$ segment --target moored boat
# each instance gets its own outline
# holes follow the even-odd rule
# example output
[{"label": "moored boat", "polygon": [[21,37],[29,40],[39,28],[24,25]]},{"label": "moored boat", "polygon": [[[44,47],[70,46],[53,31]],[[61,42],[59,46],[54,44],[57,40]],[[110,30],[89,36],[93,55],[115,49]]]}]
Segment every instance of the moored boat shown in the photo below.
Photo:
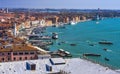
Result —
[{"label": "moored boat", "polygon": [[105,48],[103,50],[107,51],[109,49]]},{"label": "moored boat", "polygon": [[112,42],[108,41],[101,41],[97,43],[101,44],[114,44]]},{"label": "moored boat", "polygon": [[58,49],[57,54],[62,57],[72,57],[71,53],[62,49]]},{"label": "moored boat", "polygon": [[58,39],[58,34],[54,32],[53,34],[52,32],[52,39]]},{"label": "moored boat", "polygon": [[109,61],[109,59],[105,57],[104,59],[107,61]]},{"label": "moored boat", "polygon": [[83,54],[83,56],[102,56],[99,54],[90,53],[87,53]]},{"label": "moored boat", "polygon": [[74,25],[78,22],[71,21],[70,24],[73,25]]},{"label": "moored boat", "polygon": [[69,44],[72,46],[76,46],[76,44]]}]

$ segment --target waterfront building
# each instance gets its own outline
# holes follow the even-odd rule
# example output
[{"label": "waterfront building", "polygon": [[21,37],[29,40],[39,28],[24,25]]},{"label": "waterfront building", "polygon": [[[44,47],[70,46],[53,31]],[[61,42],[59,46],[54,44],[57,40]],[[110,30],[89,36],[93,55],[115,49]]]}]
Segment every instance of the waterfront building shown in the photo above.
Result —
[{"label": "waterfront building", "polygon": [[16,37],[11,36],[11,34],[10,33],[5,31],[1,31],[0,34],[1,35],[0,40],[0,62],[14,61],[27,60],[37,59],[37,50],[38,52],[37,48],[35,48],[29,44],[26,44],[25,41],[20,39]]},{"label": "waterfront building", "polygon": [[58,22],[59,17],[57,16],[50,16],[45,18],[47,19],[45,20],[51,20],[53,24],[59,23]]},{"label": "waterfront building", "polygon": [[35,21],[31,21],[32,26],[36,26],[41,23],[40,22],[39,20],[38,20],[33,20]]},{"label": "waterfront building", "polygon": [[64,23],[68,23],[69,21],[69,17],[65,17],[64,19]]},{"label": "waterfront building", "polygon": [[45,25],[48,26],[52,26],[53,25],[51,20],[46,20]]},{"label": "waterfront building", "polygon": [[79,16],[76,16],[75,19],[76,22],[79,22],[80,20]]},{"label": "waterfront building", "polygon": [[81,16],[80,19],[81,20],[86,20],[86,17],[85,16]]},{"label": "waterfront building", "polygon": [[25,28],[30,28],[31,27],[30,22],[31,21],[25,21],[24,25],[25,23]]},{"label": "waterfront building", "polygon": [[11,45],[13,44],[8,44],[6,45],[0,46],[1,47],[0,50],[1,48],[0,53],[0,62],[14,61],[28,60],[38,59],[37,58],[37,49],[34,48],[26,44],[17,44]]},{"label": "waterfront building", "polygon": [[40,25],[43,26],[45,26],[45,22],[46,23],[44,19],[41,19],[40,21]]}]

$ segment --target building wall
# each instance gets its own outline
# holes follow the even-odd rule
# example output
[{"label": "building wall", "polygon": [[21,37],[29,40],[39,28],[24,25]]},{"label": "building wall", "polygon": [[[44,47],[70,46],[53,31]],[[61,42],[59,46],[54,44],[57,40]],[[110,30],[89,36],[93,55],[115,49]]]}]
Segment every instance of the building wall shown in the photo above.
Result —
[{"label": "building wall", "polygon": [[[11,60],[11,56],[10,52],[2,52],[4,53],[0,53],[0,62],[4,62],[5,61],[6,62]],[[9,53],[9,54],[8,55],[8,53]]]},{"label": "building wall", "polygon": [[52,26],[52,21],[50,20],[46,20],[46,26]]},{"label": "building wall", "polygon": [[64,23],[69,23],[69,18],[67,17],[64,18]]},{"label": "building wall", "polygon": [[81,20],[86,20],[86,17],[85,16],[81,16],[80,19]]},{"label": "building wall", "polygon": [[75,18],[76,23],[77,22],[81,21],[80,20],[80,19],[77,15]]},{"label": "building wall", "polygon": [[[11,61],[15,61],[28,60],[37,59],[37,52],[35,51],[21,51],[21,52],[4,52],[0,53],[0,62],[6,62]],[[29,53],[27,54],[25,54],[25,52]],[[18,54],[16,55],[15,53],[16,53]],[[24,54],[19,54],[22,53]],[[8,55],[8,53],[9,53],[9,54]],[[32,53],[32,54],[31,55],[31,53]]]},{"label": "building wall", "polygon": [[30,22],[31,21],[26,21],[25,24],[25,28],[30,28],[31,27]]},{"label": "building wall", "polygon": [[51,20],[54,25],[56,22],[56,18],[52,17],[54,18],[47,18],[47,20]]}]

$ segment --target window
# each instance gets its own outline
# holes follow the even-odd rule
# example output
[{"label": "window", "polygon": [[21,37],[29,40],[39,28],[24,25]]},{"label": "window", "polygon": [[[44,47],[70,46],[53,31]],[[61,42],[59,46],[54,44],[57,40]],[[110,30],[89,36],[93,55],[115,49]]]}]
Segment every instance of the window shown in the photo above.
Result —
[{"label": "window", "polygon": [[2,61],[4,61],[4,58],[2,58]]},{"label": "window", "polygon": [[19,60],[22,60],[22,57],[19,57]]},{"label": "window", "polygon": [[14,58],[14,62],[16,60],[15,56]]},{"label": "window", "polygon": [[4,55],[4,53],[1,54]]},{"label": "window", "polygon": [[23,55],[23,52],[19,52],[19,55]]},{"label": "window", "polygon": [[14,52],[13,55],[17,55],[17,52]]},{"label": "window", "polygon": [[30,53],[26,52],[25,51],[25,55],[28,55]]},{"label": "window", "polygon": [[27,57],[25,57],[25,60],[27,60]]},{"label": "window", "polygon": [[8,52],[8,55],[10,55],[10,52]]},{"label": "window", "polygon": [[8,61],[10,61],[10,58],[8,58]]},{"label": "window", "polygon": [[30,52],[30,54],[34,54],[34,52]]}]

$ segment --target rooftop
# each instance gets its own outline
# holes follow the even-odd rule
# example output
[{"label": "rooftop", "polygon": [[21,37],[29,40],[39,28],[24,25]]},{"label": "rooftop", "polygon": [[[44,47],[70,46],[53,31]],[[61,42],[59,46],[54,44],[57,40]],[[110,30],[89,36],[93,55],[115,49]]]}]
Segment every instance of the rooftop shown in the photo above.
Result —
[{"label": "rooftop", "polygon": [[14,51],[12,52],[19,51],[37,51],[39,50],[35,48],[30,45],[24,44],[13,44],[15,45],[10,44],[12,45],[7,45],[3,47],[0,48],[0,52],[9,52]]},{"label": "rooftop", "polygon": [[10,32],[1,31],[0,34],[1,34],[0,41],[0,52],[5,52],[18,51],[37,51],[38,49],[29,44],[27,44],[24,42],[26,41],[19,38],[15,37],[10,34],[8,33]]},{"label": "rooftop", "polygon": [[[46,68],[45,65],[47,64],[51,66],[52,66],[53,70],[52,68],[52,72],[53,72],[57,71],[56,72],[61,70],[66,72],[70,74],[120,74],[120,73],[117,72],[110,69],[106,67],[104,67],[98,64],[95,64],[91,62],[77,58],[72,58],[74,59],[65,59],[66,64],[58,65],[52,65],[49,60],[50,59],[44,59],[32,60],[22,61],[14,62],[10,62],[0,63],[0,74],[45,74],[49,72],[45,70],[47,69]],[[31,62],[36,64],[36,70],[32,71],[33,70],[26,70],[26,62]],[[59,60],[58,58],[54,58],[54,59]]]}]

